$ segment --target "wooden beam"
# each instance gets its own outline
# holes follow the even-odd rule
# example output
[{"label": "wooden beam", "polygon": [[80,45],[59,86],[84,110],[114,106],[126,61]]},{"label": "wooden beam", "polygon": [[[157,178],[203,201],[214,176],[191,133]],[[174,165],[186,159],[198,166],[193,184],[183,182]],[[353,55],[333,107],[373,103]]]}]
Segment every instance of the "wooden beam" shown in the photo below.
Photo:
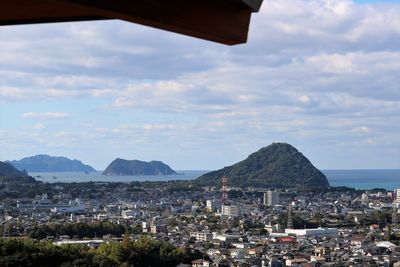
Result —
[{"label": "wooden beam", "polygon": [[95,10],[88,8],[84,8],[67,2],[56,0],[0,0],[0,25],[17,25],[21,24],[44,23],[57,22],[80,21],[93,20],[110,19],[96,13]]},{"label": "wooden beam", "polygon": [[231,45],[246,42],[251,13],[251,9],[245,7],[241,4],[228,1],[208,0],[147,0],[113,0],[113,5],[109,6],[109,0],[68,0],[68,1],[79,4],[98,9],[100,13],[108,17],[113,17],[149,26],[213,41]]}]

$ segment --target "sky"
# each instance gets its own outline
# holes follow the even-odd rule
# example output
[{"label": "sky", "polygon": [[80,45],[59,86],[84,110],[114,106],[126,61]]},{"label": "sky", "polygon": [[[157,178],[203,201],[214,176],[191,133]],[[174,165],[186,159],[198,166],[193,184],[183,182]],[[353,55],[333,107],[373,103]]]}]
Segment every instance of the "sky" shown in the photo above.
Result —
[{"label": "sky", "polygon": [[301,0],[265,0],[260,13],[253,14],[247,44],[227,46],[121,21],[80,22],[0,27],[0,160],[11,160],[39,154],[67,157],[80,160],[102,171],[115,157],[144,160],[160,160],[179,170],[201,169],[206,170],[218,169],[244,159],[251,153],[274,142],[286,142],[292,144],[320,169],[369,169],[400,168],[400,1]]}]

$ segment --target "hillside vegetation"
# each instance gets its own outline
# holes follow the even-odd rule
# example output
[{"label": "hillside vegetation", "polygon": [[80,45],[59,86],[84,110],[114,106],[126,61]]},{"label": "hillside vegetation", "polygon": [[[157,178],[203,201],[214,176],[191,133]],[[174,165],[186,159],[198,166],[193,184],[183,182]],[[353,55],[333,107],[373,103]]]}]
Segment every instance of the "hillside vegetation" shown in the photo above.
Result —
[{"label": "hillside vegetation", "polygon": [[148,162],[136,160],[127,160],[118,158],[111,162],[103,173],[105,175],[167,175],[178,174],[174,170],[164,163],[160,161],[152,161]]},{"label": "hillside vegetation", "polygon": [[200,186],[218,186],[223,175],[227,175],[230,186],[242,186],[285,188],[300,187],[318,187],[325,188],[329,187],[328,181],[324,174],[314,167],[310,161],[301,153],[295,148],[289,144],[285,143],[274,143],[248,156],[248,158],[235,164],[216,171],[210,172],[199,177],[193,182]]}]

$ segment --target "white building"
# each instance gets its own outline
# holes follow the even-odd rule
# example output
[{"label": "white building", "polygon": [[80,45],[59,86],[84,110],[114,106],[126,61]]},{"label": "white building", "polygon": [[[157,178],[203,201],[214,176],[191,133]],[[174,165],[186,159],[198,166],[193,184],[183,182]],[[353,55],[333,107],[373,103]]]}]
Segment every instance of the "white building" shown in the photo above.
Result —
[{"label": "white building", "polygon": [[361,201],[364,202],[368,202],[369,200],[369,198],[367,194],[365,193],[364,192],[361,196]]},{"label": "white building", "polygon": [[264,205],[268,206],[272,206],[280,204],[280,197],[279,192],[274,191],[270,190],[264,193]]},{"label": "white building", "polygon": [[395,197],[395,203],[400,203],[400,189],[396,189],[395,194],[396,192]]},{"label": "white building", "polygon": [[282,232],[281,226],[278,224],[271,224],[271,222],[269,222],[269,223],[265,225],[264,229],[268,231],[269,234],[274,233],[278,233]]},{"label": "white building", "polygon": [[35,199],[31,199],[25,198],[17,200],[17,209],[21,211],[30,211],[34,210],[41,211],[50,211],[56,213],[69,213],[80,212],[85,211],[86,208],[84,203],[81,202],[78,198],[74,200],[70,200],[69,202],[66,202],[54,204],[48,199],[47,194],[43,194],[38,197],[37,195]]},{"label": "white building", "polygon": [[213,234],[209,232],[190,232],[190,237],[192,237],[196,239],[197,241],[201,241],[205,242],[212,241],[213,239]]},{"label": "white building", "polygon": [[207,200],[206,203],[206,207],[207,211],[212,212],[216,211],[217,210],[219,205],[219,201],[215,200]]},{"label": "white building", "polygon": [[150,232],[150,224],[148,224],[148,223],[144,221],[143,223],[142,221],[142,229],[143,233],[147,233]]},{"label": "white building", "polygon": [[128,219],[136,217],[141,216],[141,212],[137,210],[127,209],[129,210],[125,210],[121,211],[121,217],[124,219]]},{"label": "white building", "polygon": [[333,237],[338,236],[338,229],[336,228],[324,228],[318,227],[320,228],[306,229],[285,229],[285,233],[288,234],[296,235],[298,237],[305,237],[309,236],[322,237]]},{"label": "white building", "polygon": [[286,263],[285,261],[286,266],[305,266],[308,262],[308,260],[304,258],[295,258],[293,259],[286,259]]},{"label": "white building", "polygon": [[51,212],[56,213],[74,213],[81,212],[85,211],[85,206],[84,204],[80,204],[78,205],[58,205],[52,208],[51,207]]},{"label": "white building", "polygon": [[218,234],[214,233],[213,235],[213,239],[219,240],[225,242],[233,243],[234,242],[239,242],[239,239],[242,238],[238,235],[221,234]]},{"label": "white building", "polygon": [[223,216],[234,217],[238,217],[240,213],[239,211],[239,207],[237,206],[231,205],[227,205],[225,204],[221,206],[221,213]]},{"label": "white building", "polygon": [[65,245],[86,245],[90,247],[97,247],[103,243],[104,243],[104,240],[96,239],[92,239],[94,240],[63,240],[55,242],[53,243],[58,246]]}]

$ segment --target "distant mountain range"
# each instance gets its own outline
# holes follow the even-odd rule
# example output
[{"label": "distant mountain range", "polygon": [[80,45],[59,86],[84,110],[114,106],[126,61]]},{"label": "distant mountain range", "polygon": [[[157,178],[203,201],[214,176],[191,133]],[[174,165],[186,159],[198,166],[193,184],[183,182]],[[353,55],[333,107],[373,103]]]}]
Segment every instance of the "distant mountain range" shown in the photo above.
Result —
[{"label": "distant mountain range", "polygon": [[136,160],[128,160],[117,158],[109,164],[103,173],[105,175],[172,175],[177,173],[167,165],[160,161],[152,161],[148,162]]},{"label": "distant mountain range", "polygon": [[20,170],[25,170],[28,172],[94,172],[96,171],[93,167],[84,164],[80,161],[76,159],[72,160],[65,157],[55,157],[47,155],[38,155],[30,157],[26,157],[20,160],[9,161],[14,167]]},{"label": "distant mountain range", "polygon": [[228,176],[229,186],[245,186],[262,187],[283,188],[302,187],[325,188],[329,187],[329,183],[325,175],[312,165],[312,163],[301,153],[295,148],[289,144],[285,143],[274,143],[248,156],[248,158],[231,166],[215,171],[207,173],[194,180],[195,184],[203,186],[217,186],[221,184],[221,177],[224,175]]}]

